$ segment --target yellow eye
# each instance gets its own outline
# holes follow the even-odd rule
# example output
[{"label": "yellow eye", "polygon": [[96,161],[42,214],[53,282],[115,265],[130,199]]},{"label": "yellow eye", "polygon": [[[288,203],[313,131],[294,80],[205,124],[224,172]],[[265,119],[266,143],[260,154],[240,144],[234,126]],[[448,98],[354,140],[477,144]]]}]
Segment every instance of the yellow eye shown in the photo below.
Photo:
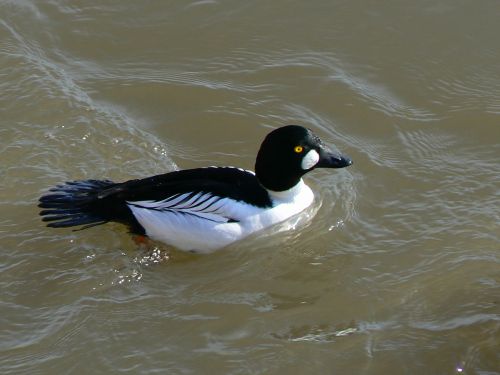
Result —
[{"label": "yellow eye", "polygon": [[303,147],[301,146],[296,146],[294,149],[295,152],[297,153],[301,153],[303,151]]}]

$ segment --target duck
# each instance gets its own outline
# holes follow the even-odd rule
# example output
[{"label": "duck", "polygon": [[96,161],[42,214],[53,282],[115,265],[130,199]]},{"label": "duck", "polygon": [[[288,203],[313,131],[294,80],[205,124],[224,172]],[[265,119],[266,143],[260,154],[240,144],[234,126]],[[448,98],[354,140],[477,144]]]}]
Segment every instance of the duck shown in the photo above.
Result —
[{"label": "duck", "polygon": [[200,253],[210,253],[234,243],[252,234],[284,221],[306,209],[314,202],[314,193],[302,178],[305,174],[319,168],[342,168],[350,166],[353,162],[350,158],[330,150],[312,130],[299,125],[286,125],[273,130],[264,138],[256,157],[255,172],[236,167],[216,166],[179,170],[140,179],[134,179],[118,183],[107,179],[93,179],[68,181],[50,188],[47,193],[39,198],[40,215],[48,227],[57,228],[77,227],[81,230],[110,222],[125,224],[131,233],[158,241],[181,250]]}]

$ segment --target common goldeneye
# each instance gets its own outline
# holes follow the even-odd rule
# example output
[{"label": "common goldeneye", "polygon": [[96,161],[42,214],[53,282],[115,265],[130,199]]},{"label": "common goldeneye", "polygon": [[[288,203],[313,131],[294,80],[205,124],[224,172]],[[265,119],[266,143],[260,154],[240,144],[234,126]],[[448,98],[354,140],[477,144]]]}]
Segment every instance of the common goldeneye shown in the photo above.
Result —
[{"label": "common goldeneye", "polygon": [[302,175],[316,168],[342,168],[353,164],[350,159],[330,151],[311,130],[295,125],[289,125],[272,130],[263,141],[256,159],[255,172],[233,167],[209,167],[184,170],[118,183],[108,180],[94,180],[72,181],[52,187],[49,194],[40,197],[39,207],[45,209],[40,212],[49,227],[63,227],[82,226],[86,228],[112,221],[127,224],[132,233],[141,234],[183,250],[207,253],[226,246],[255,232],[287,219],[311,205],[314,195],[311,189],[303,182]]}]

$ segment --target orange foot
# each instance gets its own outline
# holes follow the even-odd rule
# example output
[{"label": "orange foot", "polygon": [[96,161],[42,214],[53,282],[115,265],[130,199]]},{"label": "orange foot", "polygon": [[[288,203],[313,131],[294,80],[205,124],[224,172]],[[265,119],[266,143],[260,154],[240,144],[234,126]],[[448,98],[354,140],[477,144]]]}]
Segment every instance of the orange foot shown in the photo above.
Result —
[{"label": "orange foot", "polygon": [[147,236],[141,235],[135,235],[131,238],[133,238],[134,243],[138,246],[144,245],[145,246],[149,244],[150,242],[149,238]]}]

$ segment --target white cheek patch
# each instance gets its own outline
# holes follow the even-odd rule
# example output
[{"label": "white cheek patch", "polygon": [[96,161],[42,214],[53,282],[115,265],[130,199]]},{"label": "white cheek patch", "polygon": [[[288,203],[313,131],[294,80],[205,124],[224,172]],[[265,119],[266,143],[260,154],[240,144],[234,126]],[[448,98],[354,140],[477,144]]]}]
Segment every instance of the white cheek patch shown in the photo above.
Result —
[{"label": "white cheek patch", "polygon": [[306,170],[310,169],[316,165],[319,160],[319,156],[318,152],[314,150],[310,150],[303,158],[301,164],[301,169]]}]

